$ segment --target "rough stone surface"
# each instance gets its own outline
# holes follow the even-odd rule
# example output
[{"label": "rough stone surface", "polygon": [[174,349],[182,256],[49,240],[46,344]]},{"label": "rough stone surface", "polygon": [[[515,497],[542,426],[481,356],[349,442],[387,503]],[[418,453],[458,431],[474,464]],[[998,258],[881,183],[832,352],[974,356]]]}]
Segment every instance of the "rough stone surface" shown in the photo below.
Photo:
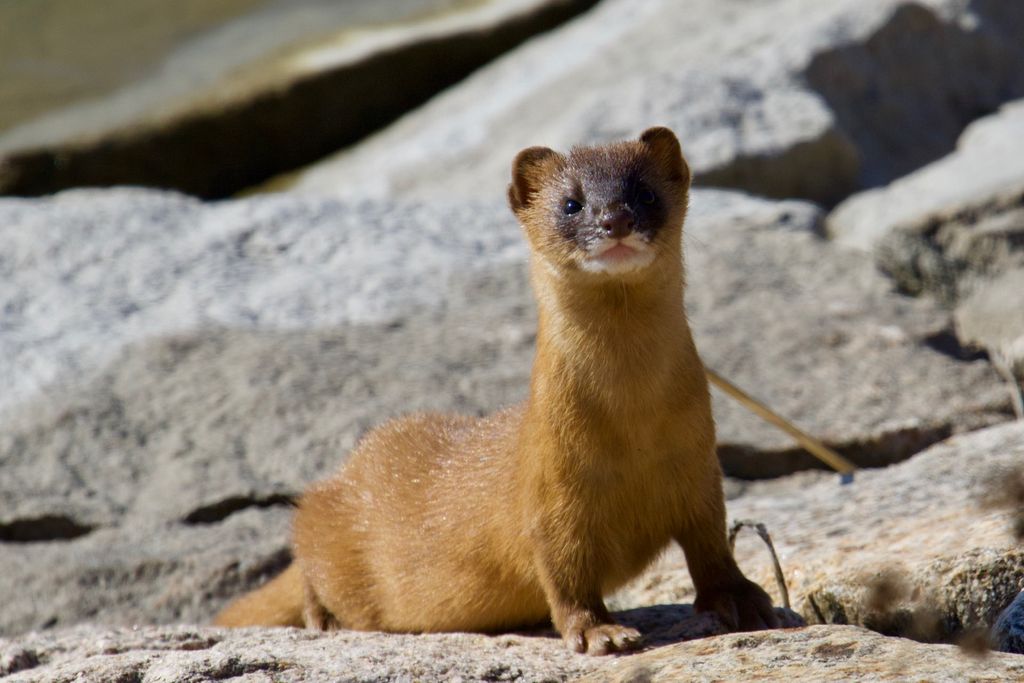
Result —
[{"label": "rough stone surface", "polygon": [[523,264],[527,250],[509,210],[501,204],[379,203],[372,205],[273,197],[259,200],[206,204],[176,194],[120,189],[111,192],[73,191],[43,200],[0,199],[0,238],[8,245],[0,256],[0,306],[5,314],[0,326],[1,411],[52,384],[92,372],[112,361],[126,343],[205,328],[298,330],[357,322],[389,322],[424,307],[443,308],[450,278],[505,263]]},{"label": "rough stone surface", "polygon": [[[859,471],[851,485],[840,486],[835,475],[808,484],[805,477],[792,492],[759,490],[757,483],[729,503],[729,519],[752,519],[766,524],[778,552],[794,608],[811,622],[860,624],[884,633],[928,641],[950,641],[989,627],[1024,586],[1024,549],[1020,521],[1024,504],[1024,421],[948,439],[903,463],[885,469]],[[673,551],[654,569],[618,595],[612,604],[620,610],[640,602],[687,602],[693,596],[681,552]],[[737,558],[745,573],[755,578],[779,601],[767,551],[757,536],[741,534],[736,545]]]},{"label": "rough stone surface", "polygon": [[827,231],[841,245],[873,252],[880,269],[891,277],[900,291],[914,295],[929,295],[956,309],[956,333],[960,344],[983,348],[1009,373],[1015,373],[1019,381],[1024,381],[1024,308],[1021,304],[1024,287],[1024,100],[1005,105],[997,114],[976,121],[965,130],[954,153],[884,187],[858,194],[842,203],[828,216]]},{"label": "rough stone surface", "polygon": [[866,191],[846,200],[832,212],[827,221],[827,232],[841,245],[875,253],[881,269],[893,278],[902,291],[913,294],[929,293],[952,303],[970,294],[978,280],[1010,269],[1024,266],[1024,101],[1015,101],[993,115],[972,123],[959,139],[955,152],[882,188]]},{"label": "rough stone surface", "polygon": [[488,0],[484,2],[432,2],[403,0],[399,3],[268,3],[175,53],[155,76],[90,103],[77,105],[8,130],[0,138],[0,194],[40,195],[75,186],[132,184],[172,188],[207,197],[225,197],[287,169],[307,164],[370,133],[536,33],[549,29],[592,5],[595,0]]},{"label": "rough stone surface", "polygon": [[[868,258],[844,253],[818,236],[821,213],[805,203],[746,200],[745,204],[735,204],[735,194],[709,193],[704,201],[713,214],[703,218],[698,210],[688,225],[688,308],[699,348],[706,363],[780,412],[865,466],[877,466],[895,462],[953,432],[1003,420],[1010,411],[1008,394],[984,360],[962,360],[946,343],[951,336],[949,317],[933,303],[895,295]],[[720,452],[727,471],[739,476],[780,474],[814,462],[807,454],[731,400],[718,400],[714,406],[721,429]],[[979,380],[987,387],[981,394],[970,386]],[[939,416],[948,410],[957,416],[950,420]]]},{"label": "rough stone surface", "polygon": [[341,632],[327,634],[291,629],[250,629],[234,631],[194,627],[115,629],[86,626],[44,633],[34,633],[0,643],[0,674],[13,683],[40,681],[97,683],[115,680],[174,681],[209,681],[216,680],[313,682],[325,680],[374,681],[456,680],[463,681],[648,681],[655,680],[886,681],[923,680],[939,682],[1019,680],[1024,674],[1024,659],[1000,652],[976,656],[950,645],[928,645],[897,638],[888,638],[854,626],[822,626],[706,637],[675,634],[670,645],[623,657],[596,658],[569,653],[555,637],[510,635],[488,636],[461,634],[404,636]]},{"label": "rough stone surface", "polygon": [[843,681],[873,683],[877,681],[903,682],[908,680],[953,683],[968,680],[989,682],[1016,680],[1024,675],[1024,659],[1004,654],[972,655],[950,645],[927,645],[904,639],[889,638],[855,627],[813,626],[804,629],[737,634],[677,644],[620,660],[580,678],[587,682],[692,681]]},{"label": "rough stone surface", "polygon": [[774,0],[767,2],[704,0],[694,2],[607,0],[592,11],[502,58],[375,136],[300,175],[298,188],[352,197],[421,196],[492,196],[504,188],[508,161],[520,148],[541,143],[555,148],[636,134],[636,128],[660,123],[678,129],[698,182],[736,187],[771,196],[799,196],[834,203],[860,185],[877,185],[949,152],[964,125],[1008,99],[1024,95],[1024,49],[1017,38],[1024,29],[1024,9],[1019,4],[987,0],[906,2],[901,0],[818,2],[814,0]]},{"label": "rough stone surface", "polygon": [[232,680],[249,681],[310,681],[340,680],[357,682],[458,680],[471,681],[565,681],[602,666],[601,660],[571,653],[557,639],[548,637],[496,636],[458,634],[406,636],[345,632],[326,634],[294,629],[250,629],[229,631],[224,629],[181,627],[115,629],[86,626],[78,628],[30,634],[0,644],[0,675],[7,673],[10,683],[36,681],[97,683],[132,680],[159,682]]},{"label": "rough stone surface", "polygon": [[211,607],[278,573],[289,563],[288,534],[291,515],[289,507],[277,506],[269,509],[242,509],[222,520],[190,524],[144,523],[125,518],[120,526],[101,528],[79,538],[60,542],[0,543],[0,592],[5,604],[0,636],[10,636],[33,629],[58,627],[85,622],[109,625],[129,625],[141,623],[203,623],[211,618]]},{"label": "rough stone surface", "polygon": [[1000,615],[992,629],[992,639],[996,650],[1018,654],[1024,654],[1024,591],[1022,591]]},{"label": "rough stone surface", "polygon": [[[1014,377],[1019,387],[1024,387],[1024,266],[1004,273],[981,285],[965,300],[960,303],[955,312],[956,335],[965,343],[985,348],[998,366]],[[1024,406],[1017,405],[1020,416],[1024,417]]]}]

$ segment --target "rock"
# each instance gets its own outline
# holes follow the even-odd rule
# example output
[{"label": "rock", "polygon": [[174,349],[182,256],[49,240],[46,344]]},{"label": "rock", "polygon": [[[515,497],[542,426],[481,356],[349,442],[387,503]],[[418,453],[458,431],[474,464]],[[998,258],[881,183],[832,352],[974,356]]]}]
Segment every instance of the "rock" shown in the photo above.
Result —
[{"label": "rock", "polygon": [[954,217],[958,209],[966,216],[1012,204],[1012,196],[1022,190],[1024,168],[1021,164],[1019,142],[1024,121],[1024,100],[1005,105],[997,114],[979,119],[966,128],[959,138],[955,152],[886,186],[866,191],[848,199],[834,209],[827,221],[828,233],[840,244],[868,251],[873,250],[881,239],[898,227],[905,229],[916,225],[921,231],[929,221],[937,224]]},{"label": "rock", "polygon": [[[348,326],[345,330],[302,333],[213,332],[174,337],[131,347],[97,380],[70,394],[55,412],[34,402],[5,424],[12,430],[0,438],[0,450],[5,458],[3,522],[29,527],[47,513],[88,529],[117,523],[121,519],[209,524],[246,507],[285,504],[313,480],[331,471],[362,433],[392,415],[419,410],[445,410],[471,413],[494,409],[523,398],[532,354],[532,332],[500,321],[496,306],[490,334],[468,334],[472,322],[434,310],[432,315],[412,316],[394,324]],[[416,343],[433,350],[429,361],[406,355]],[[34,541],[63,537],[39,530]]]},{"label": "rock", "polygon": [[[741,200],[733,194],[707,192],[696,195],[688,232],[688,307],[699,349],[708,365],[863,466],[879,466],[898,461],[952,433],[1004,420],[1010,411],[1008,394],[985,360],[962,358],[944,346],[951,327],[948,315],[932,302],[893,295],[886,279],[875,270],[870,258],[842,252],[819,237],[821,212],[806,203]],[[775,476],[814,465],[815,461],[780,432],[760,421],[732,400],[716,395],[715,410],[719,426],[719,451],[727,473],[750,478]]]},{"label": "rock", "polygon": [[[852,485],[840,486],[835,477],[773,495],[756,483],[728,504],[730,519],[753,519],[765,524],[777,549],[794,607],[811,623],[859,624],[883,633],[927,641],[951,641],[966,633],[987,629],[1024,584],[1024,546],[1020,545],[1021,486],[1004,492],[1007,482],[1024,482],[1024,422],[1019,421],[946,440],[900,464],[885,469],[859,471]],[[651,571],[611,601],[617,610],[651,602],[692,601],[692,588],[681,552],[673,550]],[[736,545],[737,559],[744,571],[780,600],[764,545],[752,535],[741,534]]]},{"label": "rock", "polygon": [[[1024,62],[1024,47],[1018,39],[1024,22],[1024,6],[999,0],[975,0],[966,4],[942,2],[857,3],[855,11],[873,17],[872,30],[853,35],[853,39],[837,40],[812,57],[803,74],[811,88],[820,94],[835,114],[839,128],[852,139],[863,159],[861,182],[868,187],[886,183],[952,151],[958,136],[966,125],[982,115],[995,111],[1003,102],[1024,95],[1024,76],[1019,68]],[[836,23],[851,20],[843,15]]]},{"label": "rock", "polygon": [[698,182],[731,186],[777,197],[798,196],[833,204],[858,187],[887,181],[951,150],[961,129],[981,112],[993,111],[1002,101],[1024,95],[1024,49],[1017,38],[1024,29],[1024,10],[1016,4],[988,0],[966,4],[950,0],[817,3],[809,0],[671,2],[659,0],[640,5],[626,0],[608,0],[590,12],[493,63],[373,137],[293,178],[297,189],[357,198],[398,196],[492,196],[505,188],[508,161],[520,148],[540,144],[556,147],[633,135],[647,124],[669,125],[678,131]]},{"label": "rock", "polygon": [[105,683],[114,680],[143,680],[157,682],[224,680],[230,678],[248,681],[285,680],[298,682],[331,680],[370,681],[452,680],[459,681],[565,681],[601,667],[603,660],[570,653],[557,638],[461,634],[393,635],[351,632],[319,633],[296,629],[255,629],[233,630],[187,627],[116,629],[85,626],[60,631],[29,634],[14,641],[0,641],[0,663],[7,662],[10,683],[45,680]]},{"label": "rock", "polygon": [[829,216],[826,230],[840,245],[876,253],[880,268],[892,277],[902,291],[912,294],[932,293],[950,304],[970,294],[976,279],[1024,265],[1024,99],[1003,107],[998,113],[972,123],[959,139],[955,152],[888,185],[855,195],[838,206]]},{"label": "rock", "polygon": [[[39,195],[81,185],[143,185],[173,188],[205,197],[225,197],[287,169],[307,164],[370,133],[536,33],[545,31],[593,5],[595,0],[494,0],[460,5],[436,0],[404,0],[400,3],[275,3],[237,12],[240,16],[182,47],[162,64],[156,75],[89,103],[78,104],[0,134],[0,194]],[[143,61],[154,49],[155,37],[136,50]],[[40,31],[36,19],[25,19],[26,31]],[[165,22],[173,26],[185,20],[176,17]]]},{"label": "rock", "polygon": [[[278,197],[208,205],[176,194],[119,189],[111,191],[75,191],[44,200],[0,199],[0,237],[8,245],[0,256],[0,278],[9,285],[0,291],[0,350],[5,361],[0,365],[0,412],[53,384],[66,385],[109,364],[128,343],[199,329],[231,328],[277,330],[328,328],[351,322],[388,323],[421,308],[442,307],[452,277],[484,271],[499,263],[523,263],[527,251],[510,211],[502,204],[401,203],[349,204]],[[188,343],[181,349],[170,348],[164,366],[187,354]]]},{"label": "rock", "polygon": [[285,680],[298,682],[327,680],[368,681],[450,680],[457,681],[650,681],[657,680],[882,681],[925,680],[940,682],[970,680],[1016,680],[1024,675],[1024,660],[1001,652],[971,658],[954,646],[925,644],[882,636],[854,626],[824,626],[734,634],[685,641],[622,657],[589,657],[568,652],[557,638],[514,635],[489,636],[464,634],[391,635],[352,632],[318,633],[295,629],[255,629],[233,630],[187,627],[116,629],[86,626],[0,641],[0,673],[13,683],[41,680],[95,682],[118,680],[175,681],[186,680]]},{"label": "rock", "polygon": [[926,645],[903,639],[884,637],[866,630],[848,626],[814,626],[802,629],[735,634],[682,643],[623,658],[582,677],[580,681],[634,683],[669,680],[706,681],[735,680],[782,681],[843,681],[858,682],[924,680],[947,683],[966,680],[1016,680],[1024,675],[1024,660],[1008,655],[966,656],[959,648],[946,645]]},{"label": "rock", "polygon": [[[124,517],[118,526],[100,528],[72,540],[0,545],[0,593],[6,597],[0,635],[10,636],[33,629],[47,629],[81,623],[128,626],[141,623],[207,623],[214,608],[252,586],[264,582],[282,570],[290,560],[288,543],[291,509],[283,505],[260,509],[255,505],[237,510],[222,520],[189,523],[151,522]],[[169,498],[179,492],[168,488],[162,495]]]},{"label": "rock", "polygon": [[1001,274],[989,282],[979,285],[975,292],[957,306],[955,320],[957,337],[965,344],[982,347],[989,353],[997,367],[1002,369],[1010,382],[1016,382],[1015,400],[1018,417],[1024,417],[1024,404],[1020,396],[1024,386],[1024,285],[1024,266]]},{"label": "rock", "polygon": [[1000,615],[992,629],[992,639],[997,650],[1016,654],[1024,654],[1024,591],[1022,591],[1006,608]]},{"label": "rock", "polygon": [[104,16],[100,20],[85,6],[77,3],[47,2],[44,9],[39,2],[32,7],[17,3],[0,3],[0,26],[5,27],[0,56],[0,80],[4,85],[0,95],[0,131],[66,105],[103,94],[139,78],[154,68],[180,45],[182,38],[217,32],[218,28],[246,15],[256,3],[249,0],[218,3],[191,0],[173,5],[159,3],[143,6],[133,0],[114,1],[104,6]]},{"label": "rock", "polygon": [[[1024,321],[1021,303],[1024,281],[1024,99],[1002,107],[999,113],[973,123],[962,135],[956,152],[883,188],[868,191],[848,199],[834,210],[826,222],[828,231],[839,244],[873,252],[880,269],[892,278],[900,291],[914,295],[930,295],[956,310],[956,335],[959,345],[984,348],[1007,376],[1015,375],[1018,382],[1024,382]],[[1015,396],[1018,414],[1024,415],[1019,392]]]},{"label": "rock", "polygon": [[699,638],[619,658],[586,657],[568,652],[557,638],[513,635],[489,636],[465,634],[387,635],[343,631],[329,634],[292,629],[250,629],[230,631],[208,628],[180,627],[113,629],[86,626],[46,633],[31,634],[0,644],[0,661],[12,683],[40,679],[90,681],[125,680],[219,680],[231,677],[259,680],[313,681],[338,678],[354,681],[449,680],[474,681],[544,681],[737,680],[804,680],[897,681],[910,677],[939,681],[955,681],[982,676],[996,680],[1014,680],[1024,674],[1024,662],[1006,653],[969,658],[953,646],[923,644],[883,636],[851,626],[823,626]]}]

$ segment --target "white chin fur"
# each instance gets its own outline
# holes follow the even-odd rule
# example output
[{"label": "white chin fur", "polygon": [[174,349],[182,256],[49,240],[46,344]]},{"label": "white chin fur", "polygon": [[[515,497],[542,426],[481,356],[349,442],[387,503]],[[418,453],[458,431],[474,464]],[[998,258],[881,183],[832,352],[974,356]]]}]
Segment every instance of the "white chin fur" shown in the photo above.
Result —
[{"label": "white chin fur", "polygon": [[[619,274],[640,270],[650,265],[654,259],[654,250],[634,232],[620,242],[616,240],[606,239],[591,249],[587,257],[582,260],[581,265],[583,270],[594,273]],[[633,250],[631,254],[623,255],[618,254],[607,255],[609,251],[620,244]]]}]

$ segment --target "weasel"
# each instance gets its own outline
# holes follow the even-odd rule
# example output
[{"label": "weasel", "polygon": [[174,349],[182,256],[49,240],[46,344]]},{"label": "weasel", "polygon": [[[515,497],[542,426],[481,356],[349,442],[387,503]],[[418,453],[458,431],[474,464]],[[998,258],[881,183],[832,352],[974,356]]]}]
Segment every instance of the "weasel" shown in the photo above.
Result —
[{"label": "weasel", "polygon": [[312,486],[300,499],[293,525],[293,564],[275,580],[229,605],[215,620],[220,626],[279,625],[409,632],[466,631],[496,632],[552,621],[570,649],[595,654],[634,649],[642,641],[639,631],[614,623],[602,598],[637,575],[673,540],[682,545],[697,592],[696,609],[716,612],[731,629],[753,630],[779,625],[768,595],[739,570],[727,545],[724,503],[707,379],[685,316],[682,228],[687,208],[690,173],[675,135],[667,128],[650,128],[638,140],[559,153],[544,147],[525,148],[514,160],[508,200],[529,241],[531,281],[538,305],[537,346],[527,401],[485,418],[422,413],[388,422],[364,437],[335,476]]}]

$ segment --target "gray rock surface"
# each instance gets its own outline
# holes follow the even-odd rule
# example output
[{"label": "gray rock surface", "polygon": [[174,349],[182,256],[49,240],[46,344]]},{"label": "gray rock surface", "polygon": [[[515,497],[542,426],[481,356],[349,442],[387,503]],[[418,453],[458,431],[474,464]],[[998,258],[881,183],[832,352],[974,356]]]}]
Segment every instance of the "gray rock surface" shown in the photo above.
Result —
[{"label": "gray rock surface", "polygon": [[[733,194],[709,193],[706,200],[710,213],[705,219],[696,211],[688,231],[688,308],[699,348],[706,363],[789,418],[865,466],[878,466],[895,462],[951,433],[1003,420],[1010,411],[1008,396],[986,361],[960,360],[944,346],[950,324],[948,315],[931,302],[894,295],[886,279],[877,272],[869,258],[844,253],[819,237],[821,212],[806,203],[750,200],[738,205]],[[717,400],[715,409],[720,428],[720,452],[727,471],[738,476],[778,475],[814,463],[807,454],[731,400]],[[726,203],[712,210],[716,198]]]},{"label": "gray rock surface", "polygon": [[879,184],[949,152],[962,128],[981,112],[994,110],[1002,101],[1024,94],[1024,49],[1017,38],[1024,29],[1024,10],[1019,4],[986,0],[968,3],[953,1],[851,0],[823,3],[812,0],[729,1],[607,0],[592,11],[500,59],[375,136],[299,175],[297,188],[353,197],[420,196],[493,196],[504,189],[508,160],[523,146],[542,144],[558,148],[628,135],[649,124],[669,125],[678,131],[698,182],[736,187],[771,196],[799,196],[835,202],[862,184]]},{"label": "gray rock surface", "polygon": [[[208,623],[214,606],[279,573],[290,561],[288,542],[291,513],[288,507],[281,505],[262,509],[255,506],[237,511],[224,519],[186,523],[121,520],[121,525],[100,528],[72,540],[25,543],[0,542],[0,594],[4,600],[4,615],[0,628],[0,636],[10,637],[32,629],[47,629],[82,623],[128,626],[143,623]],[[168,489],[162,494],[167,498],[178,492]]]},{"label": "gray rock surface", "polygon": [[[0,308],[10,312],[0,330],[0,375],[8,389],[0,419],[0,593],[11,598],[0,619],[4,633],[87,620],[111,624],[207,619],[229,595],[254,584],[284,560],[286,504],[311,481],[334,469],[362,433],[392,415],[421,409],[483,413],[525,397],[534,339],[533,303],[525,275],[526,249],[507,209],[497,204],[356,203],[277,196],[207,205],[178,195],[134,190],[68,192],[46,200],[0,200],[0,239],[10,246],[1,257]],[[869,259],[836,252],[815,233],[822,213],[807,203],[757,200],[734,193],[695,191],[688,236],[691,317],[705,358],[717,369],[862,463],[881,464],[899,460],[946,435],[1007,419],[1010,404],[1000,380],[984,361],[961,362],[928,347],[930,336],[950,318],[928,301],[893,296]],[[728,472],[766,477],[813,465],[811,457],[730,401],[716,395],[722,457]],[[106,576],[103,592],[74,576]],[[258,543],[251,532],[266,524]]]},{"label": "gray rock surface", "polygon": [[383,635],[351,632],[317,633],[294,629],[251,629],[232,631],[211,628],[173,627],[110,630],[90,625],[73,629],[27,635],[13,641],[0,641],[0,676],[8,672],[10,683],[47,680],[103,683],[120,679],[158,682],[234,680],[247,681],[310,681],[340,680],[357,682],[458,680],[469,681],[565,681],[602,666],[601,660],[571,653],[556,638],[457,634],[435,635]]},{"label": "gray rock surface", "polygon": [[450,288],[445,282],[459,273],[525,261],[525,246],[509,210],[497,203],[471,205],[406,203],[346,204],[279,197],[207,205],[176,194],[121,189],[111,192],[73,191],[45,200],[0,199],[0,237],[8,246],[0,257],[0,276],[9,286],[0,291],[0,307],[5,313],[0,331],[0,381],[7,389],[0,398],[0,412],[50,384],[94,371],[112,361],[126,343],[205,328],[297,330],[356,322],[386,322],[425,307],[441,307]]},{"label": "gray rock surface", "polygon": [[847,199],[830,214],[827,221],[828,234],[841,245],[876,253],[881,268],[891,274],[904,292],[934,294],[953,302],[971,290],[970,276],[982,276],[1024,265],[1024,142],[1024,100],[1005,105],[998,113],[972,123],[958,140],[956,151],[882,188],[866,191]]},{"label": "gray rock surface", "polygon": [[1024,99],[1004,106],[997,114],[976,121],[965,130],[954,153],[884,187],[853,196],[831,212],[826,224],[829,233],[840,245],[873,252],[880,269],[892,278],[899,290],[914,295],[929,295],[956,309],[956,333],[961,344],[984,348],[1008,375],[1015,374],[1017,382],[1024,382],[1024,214]]},{"label": "gray rock surface", "polygon": [[[313,161],[372,132],[534,34],[549,29],[591,6],[595,0],[402,0],[398,2],[265,2],[168,56],[156,74],[91,102],[78,104],[6,131],[0,138],[0,194],[40,195],[75,186],[131,184],[173,188],[206,197],[225,197],[281,172]],[[29,17],[11,23],[15,30],[38,31],[40,22]],[[121,47],[120,60],[131,61],[131,42]],[[115,39],[94,35],[89,39],[105,46]],[[139,19],[131,32],[143,33],[146,20]],[[145,44],[138,59],[147,59],[152,46]]]},{"label": "gray rock surface", "polygon": [[957,306],[954,317],[957,335],[965,343],[981,347],[987,350],[995,365],[1004,372],[1014,394],[1015,406],[1018,417],[1024,418],[1024,400],[1020,397],[1024,387],[1024,267],[1007,271],[977,286],[976,290]]}]

